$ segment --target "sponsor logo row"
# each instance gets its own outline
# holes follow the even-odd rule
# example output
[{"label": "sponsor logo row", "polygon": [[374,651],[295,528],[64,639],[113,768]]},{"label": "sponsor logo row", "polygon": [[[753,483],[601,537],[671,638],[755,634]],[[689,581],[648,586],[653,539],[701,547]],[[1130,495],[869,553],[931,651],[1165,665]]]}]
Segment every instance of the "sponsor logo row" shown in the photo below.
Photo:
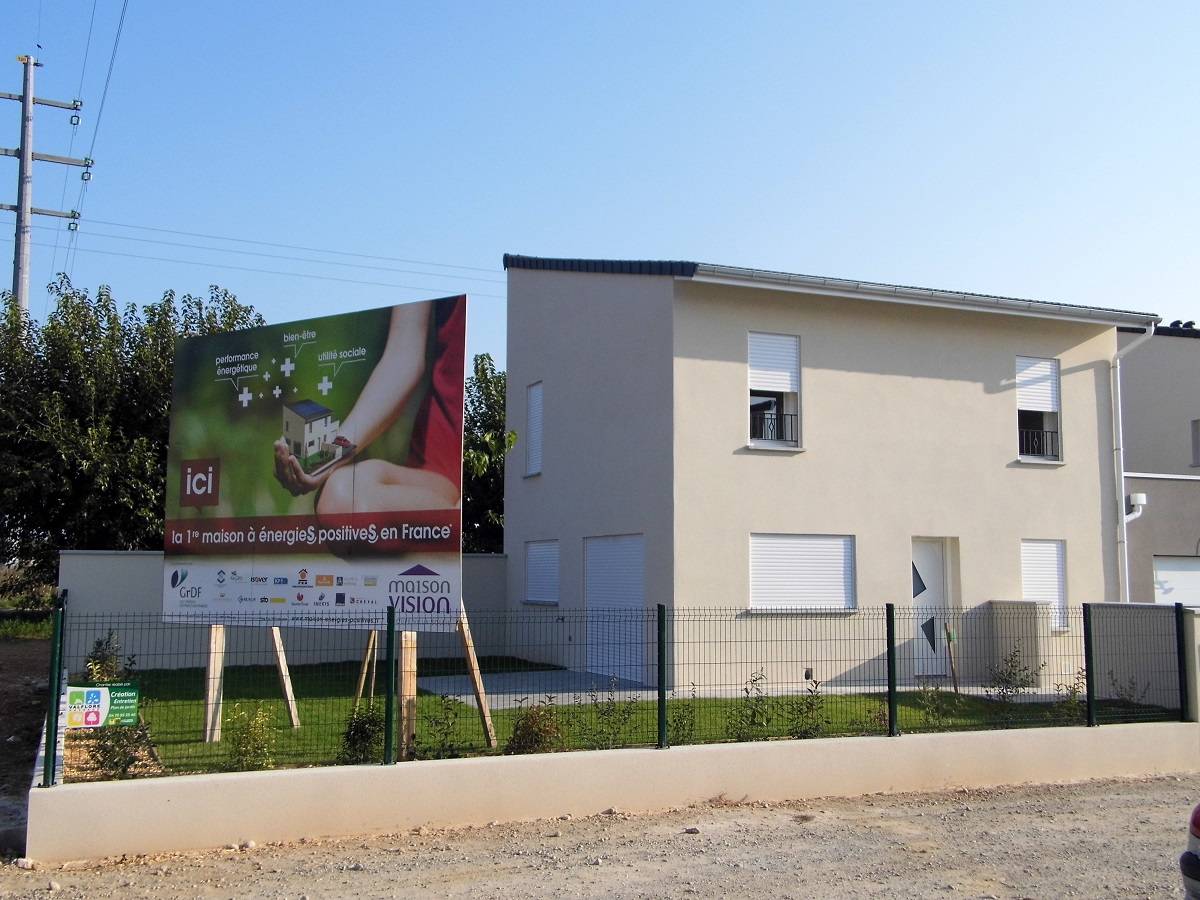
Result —
[{"label": "sponsor logo row", "polygon": [[[351,576],[328,574],[312,574],[309,569],[301,568],[293,575],[245,575],[236,569],[219,569],[216,573],[216,581],[218,585],[230,584],[281,585],[290,585],[296,587],[352,587],[360,585],[364,587],[377,587],[379,579],[377,575],[361,576]],[[176,570],[184,573],[182,577],[186,577],[186,570]]]}]

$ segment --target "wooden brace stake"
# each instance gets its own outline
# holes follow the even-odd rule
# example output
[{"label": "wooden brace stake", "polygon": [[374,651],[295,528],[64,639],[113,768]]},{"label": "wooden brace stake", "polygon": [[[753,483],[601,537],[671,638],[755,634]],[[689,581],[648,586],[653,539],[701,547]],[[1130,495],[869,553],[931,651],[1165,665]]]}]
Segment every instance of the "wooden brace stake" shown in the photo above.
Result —
[{"label": "wooden brace stake", "polygon": [[489,747],[494,748],[498,745],[493,723],[467,617],[465,609],[460,614],[457,627],[463,644],[469,675],[475,696],[484,733]]},{"label": "wooden brace stake", "polygon": [[272,626],[271,631],[275,662],[283,694],[287,707],[291,727],[295,729],[300,727],[298,712],[279,626]]},{"label": "wooden brace stake", "polygon": [[221,735],[224,669],[225,633],[225,625],[211,625],[209,632],[209,647],[206,672],[205,705],[205,743],[220,743]]},{"label": "wooden brace stake", "polygon": [[417,632],[406,631],[401,633],[401,656],[398,677],[400,682],[398,690],[401,732],[400,759],[410,759],[414,756],[416,735],[417,699]]}]

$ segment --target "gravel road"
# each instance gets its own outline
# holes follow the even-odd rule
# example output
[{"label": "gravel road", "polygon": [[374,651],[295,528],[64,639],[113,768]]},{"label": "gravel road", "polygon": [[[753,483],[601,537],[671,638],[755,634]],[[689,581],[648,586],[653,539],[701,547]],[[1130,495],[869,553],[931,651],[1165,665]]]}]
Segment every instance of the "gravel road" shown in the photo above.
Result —
[{"label": "gravel road", "polygon": [[[11,864],[0,867],[0,897],[103,897],[384,897],[428,895],[463,897],[823,897],[1180,897],[1176,860],[1185,843],[1187,814],[1200,797],[1200,775],[1068,785],[808,801],[783,804],[739,804],[716,801],[689,809],[637,816],[615,811],[587,818],[453,830],[427,830],[362,839],[314,841],[200,853],[158,855],[26,871]],[[114,810],[112,820],[96,827],[120,827],[121,810]]]}]

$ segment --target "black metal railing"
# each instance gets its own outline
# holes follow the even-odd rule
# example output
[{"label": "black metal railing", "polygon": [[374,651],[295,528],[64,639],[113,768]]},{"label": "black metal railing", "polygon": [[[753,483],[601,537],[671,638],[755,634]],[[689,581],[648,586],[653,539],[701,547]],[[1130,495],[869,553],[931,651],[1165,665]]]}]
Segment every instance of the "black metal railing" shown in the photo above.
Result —
[{"label": "black metal railing", "polygon": [[752,440],[776,441],[797,444],[797,415],[751,411],[750,416],[750,435]]},{"label": "black metal railing", "polygon": [[[1055,612],[1041,604],[997,601],[966,609],[873,607],[826,615],[747,612],[744,608],[535,609],[478,611],[469,616],[477,668],[467,659],[454,617],[425,623],[436,630],[405,635],[402,624],[369,614],[302,628],[282,616],[230,614],[219,635],[202,619],[164,622],[160,614],[55,613],[47,723],[50,748],[63,722],[62,767],[67,781],[532,752],[983,729],[1165,721],[1188,718],[1190,688],[1182,606],[1099,603]],[[125,719],[88,728],[87,709],[112,716],[114,707],[85,695],[122,690]],[[46,757],[44,784],[58,781],[54,751]]]},{"label": "black metal railing", "polygon": [[1019,429],[1019,456],[1038,457],[1052,459],[1060,459],[1059,442],[1059,432],[1036,429]]}]

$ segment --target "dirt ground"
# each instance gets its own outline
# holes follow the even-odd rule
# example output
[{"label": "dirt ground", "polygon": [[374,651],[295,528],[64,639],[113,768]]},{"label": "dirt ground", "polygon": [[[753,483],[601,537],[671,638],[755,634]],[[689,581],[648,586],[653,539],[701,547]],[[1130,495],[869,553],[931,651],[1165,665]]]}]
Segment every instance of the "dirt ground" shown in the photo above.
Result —
[{"label": "dirt ground", "polygon": [[[156,855],[27,871],[10,864],[0,867],[0,897],[38,897],[53,891],[64,897],[381,897],[435,895],[459,897],[864,897],[1179,897],[1177,858],[1185,845],[1187,816],[1200,797],[1200,775],[937,794],[916,794],[774,804],[737,804],[718,801],[689,809],[647,815],[602,814],[587,818],[454,830],[427,830],[362,839],[324,840],[200,853]],[[115,809],[112,822],[96,827],[119,827],[121,811]]]},{"label": "dirt ground", "polygon": [[23,842],[25,803],[46,712],[49,642],[44,640],[20,640],[0,639],[0,853],[18,848]]}]

